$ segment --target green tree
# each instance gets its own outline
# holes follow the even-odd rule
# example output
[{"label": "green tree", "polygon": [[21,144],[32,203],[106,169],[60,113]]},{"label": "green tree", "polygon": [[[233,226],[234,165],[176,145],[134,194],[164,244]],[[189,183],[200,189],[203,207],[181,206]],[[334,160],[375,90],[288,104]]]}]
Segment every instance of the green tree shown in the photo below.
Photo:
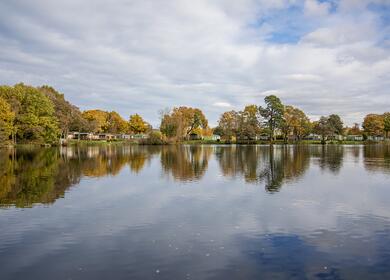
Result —
[{"label": "green tree", "polygon": [[129,128],[130,132],[136,134],[145,133],[148,129],[148,125],[139,114],[133,114],[135,115],[131,115],[129,119]]},{"label": "green tree", "polygon": [[264,100],[266,105],[266,107],[259,106],[259,110],[260,114],[264,119],[269,133],[270,141],[274,141],[274,135],[275,129],[280,128],[283,122],[284,107],[279,98],[274,95],[269,95],[271,96],[266,96]]},{"label": "green tree", "polygon": [[13,87],[3,86],[0,90],[0,96],[4,98],[11,106],[12,110],[15,114],[15,119],[14,124],[17,138],[22,141],[26,142],[55,143],[59,135],[58,122],[54,114],[55,111],[53,103],[41,92],[37,89],[31,86],[27,86],[21,83],[16,85]]},{"label": "green tree", "polygon": [[11,107],[6,101],[6,100],[1,97],[0,98],[0,144],[8,141],[14,130],[14,126],[13,124],[15,116],[15,114],[11,111]]},{"label": "green tree", "polygon": [[332,133],[337,135],[341,135],[343,131],[343,123],[339,115],[333,114],[329,116],[328,119],[329,126],[331,127],[332,131]]},{"label": "green tree", "polygon": [[258,109],[256,105],[249,105],[244,108],[244,110],[239,113],[239,117],[238,130],[237,134],[240,139],[252,140],[256,140],[256,135],[260,133],[261,130],[260,125],[259,117],[259,113]]},{"label": "green tree", "polygon": [[170,115],[165,113],[162,117],[160,126],[160,130],[162,134],[170,138],[176,137],[178,128],[178,123],[173,116]]},{"label": "green tree", "polygon": [[320,135],[321,137],[321,141],[324,145],[325,144],[326,138],[332,134],[333,133],[333,129],[329,122],[329,118],[322,115],[318,122],[314,122],[313,127],[313,129],[315,133]]}]

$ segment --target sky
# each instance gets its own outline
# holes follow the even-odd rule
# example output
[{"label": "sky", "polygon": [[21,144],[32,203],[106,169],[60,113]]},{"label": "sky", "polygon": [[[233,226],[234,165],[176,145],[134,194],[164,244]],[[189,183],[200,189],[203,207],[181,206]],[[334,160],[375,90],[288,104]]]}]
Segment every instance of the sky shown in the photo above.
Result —
[{"label": "sky", "polygon": [[159,125],[159,111],[178,106],[190,106],[202,109],[212,126],[217,124],[220,114],[229,110],[241,110],[248,104],[263,105],[264,96],[275,94],[287,105],[293,105],[305,111],[313,121],[322,115],[339,114],[347,125],[361,123],[366,113],[382,113],[390,110],[390,0],[272,0],[120,0],[114,1],[92,0],[69,0],[65,1],[43,0],[0,0],[0,84],[12,85],[21,82],[36,86],[45,84],[53,86],[71,102],[83,110],[96,108],[119,112],[126,120],[130,114],[139,113],[154,126]]}]

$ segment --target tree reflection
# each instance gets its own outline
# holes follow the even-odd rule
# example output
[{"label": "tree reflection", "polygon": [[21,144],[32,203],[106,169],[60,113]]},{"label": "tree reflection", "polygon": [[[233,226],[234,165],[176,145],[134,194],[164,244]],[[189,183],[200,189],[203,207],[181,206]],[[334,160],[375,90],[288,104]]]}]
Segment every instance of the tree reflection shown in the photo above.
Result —
[{"label": "tree reflection", "polygon": [[275,192],[279,190],[283,184],[289,181],[297,179],[304,174],[308,167],[310,162],[310,154],[307,146],[231,146],[227,147],[218,147],[216,150],[216,156],[220,164],[223,175],[228,176],[243,176],[248,183],[264,183],[266,191]]},{"label": "tree reflection", "polygon": [[175,180],[186,181],[199,180],[204,174],[207,168],[209,158],[212,153],[212,147],[208,146],[189,146],[176,145],[172,146],[164,146],[161,151],[161,163],[163,171],[167,174],[171,174]]},{"label": "tree reflection", "polygon": [[50,149],[22,149],[15,154],[13,150],[2,151],[1,156],[3,157],[2,164],[6,165],[6,169],[0,167],[3,172],[0,180],[2,184],[0,187],[0,205],[7,205],[14,204],[19,207],[23,207],[30,206],[35,203],[51,203],[63,195],[66,189],[72,184],[77,183],[80,177],[78,169],[70,170],[62,159],[58,150]]},{"label": "tree reflection", "polygon": [[367,171],[374,172],[381,172],[390,173],[390,145],[367,145],[363,147],[364,166]]},{"label": "tree reflection", "polygon": [[20,207],[29,207],[36,203],[48,204],[63,196],[66,190],[71,186],[78,183],[82,176],[98,177],[118,174],[122,168],[128,164],[131,171],[136,173],[140,172],[147,162],[151,160],[152,156],[160,152],[159,148],[153,147],[142,147],[114,145],[104,146],[72,147],[67,148],[55,149],[18,148],[17,150],[11,149],[0,151],[0,206],[13,205]]},{"label": "tree reflection", "polygon": [[340,145],[323,145],[319,146],[312,146],[311,151],[312,155],[316,162],[322,170],[328,170],[334,174],[338,174],[341,168],[343,163],[344,151],[344,146]]},{"label": "tree reflection", "polygon": [[308,168],[311,160],[322,169],[336,174],[342,169],[344,152],[355,160],[359,160],[362,152],[365,169],[371,171],[390,172],[390,145],[375,145],[345,148],[339,145],[317,146],[261,146],[257,145],[239,146],[190,146],[177,145],[159,147],[155,146],[112,145],[102,146],[95,146],[40,149],[29,148],[7,149],[0,150],[0,206],[14,205],[18,207],[29,207],[36,203],[48,204],[63,196],[69,187],[78,183],[83,176],[98,177],[117,174],[127,166],[133,174],[138,174],[151,162],[152,158],[159,158],[163,172],[180,181],[193,181],[200,180],[204,175],[208,167],[210,156],[214,153],[223,175],[233,177],[242,176],[246,183],[263,184],[267,192],[277,192],[286,183],[301,178]]}]

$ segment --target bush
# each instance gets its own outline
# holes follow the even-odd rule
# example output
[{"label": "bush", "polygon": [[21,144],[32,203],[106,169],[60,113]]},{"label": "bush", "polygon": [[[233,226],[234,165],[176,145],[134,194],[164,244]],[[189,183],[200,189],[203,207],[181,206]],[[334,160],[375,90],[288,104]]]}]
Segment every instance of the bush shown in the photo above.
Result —
[{"label": "bush", "polygon": [[139,144],[144,145],[163,145],[168,143],[162,139],[162,135],[161,132],[157,131],[152,131],[149,135],[149,137],[145,139],[141,139],[139,142]]}]

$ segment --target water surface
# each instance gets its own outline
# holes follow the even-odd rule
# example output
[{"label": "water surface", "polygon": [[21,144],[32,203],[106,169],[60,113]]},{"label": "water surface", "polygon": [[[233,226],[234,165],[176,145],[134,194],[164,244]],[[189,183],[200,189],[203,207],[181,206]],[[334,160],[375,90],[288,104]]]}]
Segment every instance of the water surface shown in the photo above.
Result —
[{"label": "water surface", "polygon": [[259,146],[172,146],[162,147],[109,145],[103,146],[34,149],[0,150],[0,279],[335,279],[390,279],[390,146],[384,146]]}]

